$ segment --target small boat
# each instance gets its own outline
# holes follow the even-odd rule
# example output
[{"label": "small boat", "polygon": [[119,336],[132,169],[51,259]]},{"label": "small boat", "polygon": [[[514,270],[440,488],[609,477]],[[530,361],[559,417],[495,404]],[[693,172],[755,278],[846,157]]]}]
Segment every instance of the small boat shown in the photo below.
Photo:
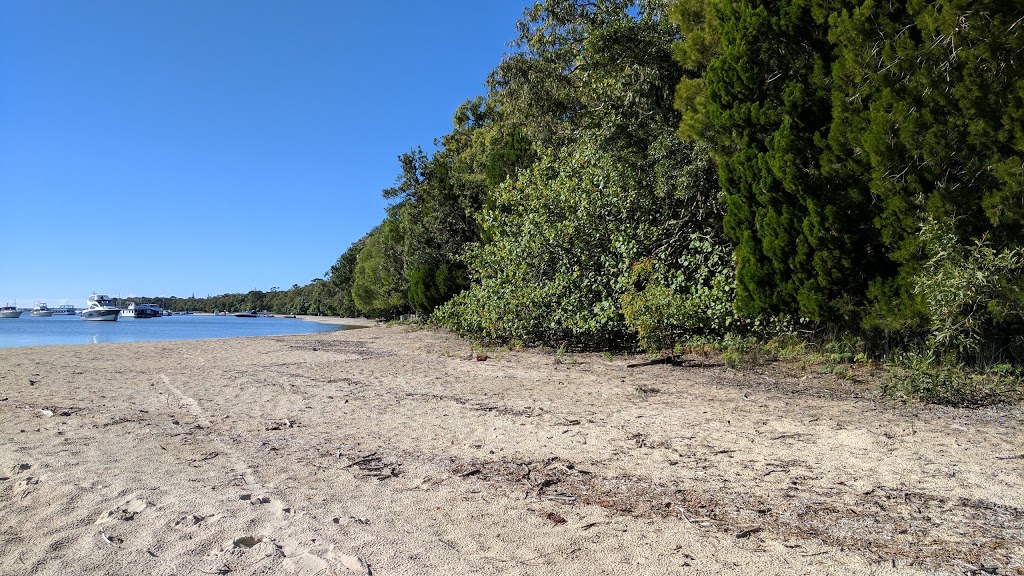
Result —
[{"label": "small boat", "polygon": [[170,310],[163,310],[162,315],[165,316],[172,316],[173,314],[174,313]]},{"label": "small boat", "polygon": [[37,302],[35,306],[30,310],[30,316],[39,317],[49,317],[54,315],[54,311],[48,308],[45,302]]},{"label": "small boat", "polygon": [[0,318],[18,318],[22,315],[22,310],[8,303],[1,307],[0,308]]},{"label": "small boat", "polygon": [[133,302],[130,302],[128,308],[121,310],[121,316],[127,318],[151,318],[163,316],[163,311],[160,307],[153,304],[143,304],[137,305]]},{"label": "small boat", "polygon": [[67,315],[71,316],[77,314],[77,309],[72,305],[61,305],[56,308],[52,309],[53,315]]},{"label": "small boat", "polygon": [[235,313],[233,314],[235,317],[254,318],[259,316],[255,310],[249,310],[251,311]]},{"label": "small boat", "polygon": [[120,309],[114,306],[113,301],[106,295],[98,295],[94,293],[88,298],[87,304],[87,308],[82,311],[81,316],[82,320],[103,321],[116,321],[120,313]]}]

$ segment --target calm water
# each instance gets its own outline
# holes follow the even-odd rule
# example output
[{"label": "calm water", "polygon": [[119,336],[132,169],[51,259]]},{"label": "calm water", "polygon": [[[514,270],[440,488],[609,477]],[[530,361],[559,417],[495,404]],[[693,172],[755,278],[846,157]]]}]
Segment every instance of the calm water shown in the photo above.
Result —
[{"label": "calm water", "polygon": [[148,319],[132,319],[120,318],[117,322],[101,321],[84,321],[78,316],[31,317],[26,310],[19,319],[0,319],[0,347],[12,347],[145,341],[186,340],[251,336],[316,333],[334,331],[345,327],[285,318],[237,318],[233,316],[193,315],[179,315]]}]

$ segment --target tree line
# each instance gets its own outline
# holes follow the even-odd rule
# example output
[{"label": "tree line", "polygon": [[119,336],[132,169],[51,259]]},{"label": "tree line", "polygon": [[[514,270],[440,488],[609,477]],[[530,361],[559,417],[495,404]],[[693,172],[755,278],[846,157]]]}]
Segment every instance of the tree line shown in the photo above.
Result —
[{"label": "tree line", "polygon": [[390,317],[413,310],[456,333],[486,340],[599,348],[636,344],[653,351],[670,349],[687,340],[797,333],[855,338],[870,355],[915,348],[938,362],[1020,362],[1024,341],[1024,5],[1015,0],[542,0],[525,11],[509,52],[487,78],[485,95],[467,101],[454,111],[452,132],[440,137],[429,155],[417,146],[399,158],[399,178],[383,195],[391,201],[385,220],[343,254],[324,281],[330,296],[312,297],[316,284],[294,289],[325,312]]},{"label": "tree line", "polygon": [[345,279],[351,275],[356,253],[361,243],[357,242],[351,249],[341,256],[322,278],[315,278],[305,285],[294,284],[291,288],[283,290],[275,286],[266,291],[255,289],[245,293],[232,293],[203,297],[149,297],[115,298],[115,304],[125,308],[129,302],[155,304],[166,310],[181,312],[189,311],[204,312],[235,312],[252,310],[270,312],[275,314],[318,315],[349,317],[358,317],[360,313],[353,303],[350,285],[344,285]]}]

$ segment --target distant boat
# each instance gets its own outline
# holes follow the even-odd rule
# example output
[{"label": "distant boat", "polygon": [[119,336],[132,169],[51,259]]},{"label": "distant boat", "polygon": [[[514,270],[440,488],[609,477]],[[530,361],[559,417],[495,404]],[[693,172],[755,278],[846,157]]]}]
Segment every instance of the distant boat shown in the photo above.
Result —
[{"label": "distant boat", "polygon": [[56,309],[52,309],[53,315],[77,315],[77,309],[72,305],[59,305]]},{"label": "distant boat", "polygon": [[128,308],[121,310],[121,316],[128,318],[151,318],[163,316],[163,311],[160,307],[153,304],[143,304],[137,305],[133,302],[130,302]]},{"label": "distant boat", "polygon": [[174,313],[170,310],[166,310],[165,308],[162,313],[163,316],[172,316],[173,314]]},{"label": "distant boat", "polygon": [[45,302],[37,302],[35,307],[32,308],[30,312],[30,316],[41,317],[49,317],[54,315],[54,311],[48,308]]},{"label": "distant boat", "polygon": [[0,318],[18,318],[22,315],[22,310],[18,309],[16,306],[12,306],[8,303],[1,307],[0,308]]},{"label": "distant boat", "polygon": [[251,311],[235,313],[233,314],[235,317],[254,318],[259,316],[255,310],[249,310]]},{"label": "distant boat", "polygon": [[81,316],[82,320],[103,321],[116,321],[120,313],[120,309],[114,306],[112,301],[107,295],[98,295],[94,293],[88,299],[87,308],[82,311]]}]

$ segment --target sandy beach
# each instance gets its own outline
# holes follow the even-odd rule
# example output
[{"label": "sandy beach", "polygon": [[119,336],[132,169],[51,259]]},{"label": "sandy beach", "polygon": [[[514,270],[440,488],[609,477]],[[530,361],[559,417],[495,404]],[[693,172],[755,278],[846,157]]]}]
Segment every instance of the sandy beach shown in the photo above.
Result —
[{"label": "sandy beach", "polygon": [[474,351],[470,343],[441,332],[379,326],[322,334],[196,341],[0,349],[0,573],[7,575],[110,574],[404,574],[1024,574],[1024,412],[1018,407],[965,410],[881,403],[869,387],[823,375],[736,371],[719,366],[635,366],[636,357],[530,351]]}]

